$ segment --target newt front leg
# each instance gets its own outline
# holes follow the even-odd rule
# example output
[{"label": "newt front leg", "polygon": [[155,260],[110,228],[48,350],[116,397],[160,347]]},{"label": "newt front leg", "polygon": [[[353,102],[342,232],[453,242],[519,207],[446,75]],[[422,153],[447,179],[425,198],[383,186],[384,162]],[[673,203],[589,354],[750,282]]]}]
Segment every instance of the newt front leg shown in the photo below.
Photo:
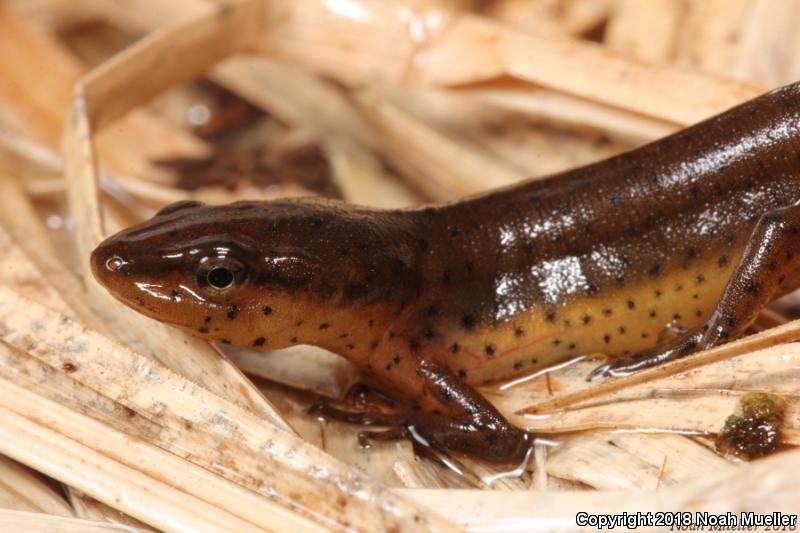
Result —
[{"label": "newt front leg", "polygon": [[424,342],[417,338],[390,330],[380,348],[371,355],[369,368],[373,378],[386,388],[411,401],[415,407],[402,424],[417,441],[435,448],[452,450],[478,456],[493,462],[510,463],[523,460],[532,443],[531,435],[513,426],[499,413],[495,407],[445,365],[433,344]]},{"label": "newt front leg", "polygon": [[600,376],[622,376],[669,361],[678,359],[699,351],[710,349],[744,332],[753,322],[762,308],[786,289],[785,282],[795,279],[800,269],[800,256],[797,252],[797,247],[800,242],[800,202],[790,206],[769,212],[762,216],[752,234],[735,270],[729,279],[720,301],[706,323],[687,332],[670,343],[615,360],[594,370],[589,378]]}]

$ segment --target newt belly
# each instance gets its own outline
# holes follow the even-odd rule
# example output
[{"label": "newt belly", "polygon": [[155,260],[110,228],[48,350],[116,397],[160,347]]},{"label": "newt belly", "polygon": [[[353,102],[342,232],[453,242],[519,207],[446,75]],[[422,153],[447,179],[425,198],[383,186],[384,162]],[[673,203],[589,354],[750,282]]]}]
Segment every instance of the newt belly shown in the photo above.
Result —
[{"label": "newt belly", "polygon": [[[362,368],[365,379],[415,407],[404,421],[405,427],[432,445],[501,461],[519,459],[528,448],[529,436],[509,424],[470,384],[509,378],[579,355],[600,353],[622,357],[606,373],[639,368],[709,347],[743,331],[767,301],[798,286],[800,217],[794,204],[800,199],[800,84],[773,92],[667,138],[603,162],[447,204],[404,210],[380,210],[315,199],[247,202],[211,207],[188,201],[171,205],[148,221],[109,238],[96,249],[91,259],[96,277],[117,298],[148,316],[176,325],[204,338],[259,349],[276,349],[300,343],[320,346],[346,357]],[[663,335],[673,329],[684,333]]]}]

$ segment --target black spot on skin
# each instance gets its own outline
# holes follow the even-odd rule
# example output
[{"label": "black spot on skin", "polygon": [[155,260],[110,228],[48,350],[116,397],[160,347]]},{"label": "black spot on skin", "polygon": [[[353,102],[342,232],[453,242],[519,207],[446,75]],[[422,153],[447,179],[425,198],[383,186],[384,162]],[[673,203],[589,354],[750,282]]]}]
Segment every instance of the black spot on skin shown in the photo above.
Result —
[{"label": "black spot on skin", "polygon": [[205,334],[209,333],[209,328],[205,326],[199,328],[199,332],[203,334]]},{"label": "black spot on skin", "polygon": [[296,328],[297,327],[303,326],[304,322],[303,320],[300,320],[295,323]]},{"label": "black spot on skin", "polygon": [[696,276],[696,282],[697,284],[701,284],[705,282],[705,279],[703,275],[700,275]]},{"label": "black spot on skin", "polygon": [[552,311],[548,311],[546,314],[546,318],[545,316],[547,322],[555,322],[556,318],[556,313]]},{"label": "black spot on skin", "polygon": [[649,336],[649,334],[644,332],[640,334],[642,339],[647,339]]},{"label": "black spot on skin", "polygon": [[573,350],[576,349],[577,345],[574,343],[572,343],[568,345],[569,350]]},{"label": "black spot on skin", "polygon": [[350,335],[347,333],[343,333],[339,335],[338,338],[342,339],[345,338],[346,338]]},{"label": "black spot on skin", "polygon": [[395,354],[393,358],[392,357],[392,361],[394,364],[398,364],[399,363],[401,358],[400,358],[399,354]]},{"label": "black spot on skin", "polygon": [[496,351],[496,350],[495,346],[491,344],[487,344],[484,348],[484,351],[487,357],[493,357]]},{"label": "black spot on skin", "polygon": [[656,298],[658,299],[659,298],[662,296],[662,291],[660,289],[656,289],[654,293]]},{"label": "black spot on skin", "polygon": [[695,248],[691,247],[688,247],[686,251],[686,256],[691,259],[697,256],[697,251]]},{"label": "black spot on skin", "polygon": [[325,330],[329,328],[330,326],[330,324],[326,322],[327,323],[321,323],[319,326],[319,330]]},{"label": "black spot on skin", "polygon": [[235,320],[237,317],[239,313],[239,307],[235,304],[230,306],[227,314],[227,318],[230,320]]},{"label": "black spot on skin", "polygon": [[438,315],[438,309],[434,306],[429,306],[426,310],[426,314],[430,317],[434,317]]},{"label": "black spot on skin", "polygon": [[515,361],[513,365],[513,369],[516,371],[520,370],[523,366],[523,363],[520,361]]},{"label": "black spot on skin", "polygon": [[298,342],[298,337],[292,337],[290,340],[290,342],[294,344]]},{"label": "black spot on skin", "polygon": [[603,339],[606,344],[609,344],[611,339],[610,335],[609,334],[605,334],[607,335],[604,335]]},{"label": "black spot on skin", "polygon": [[696,293],[692,295],[692,298],[695,299],[699,299],[699,294]]},{"label": "black spot on skin", "polygon": [[681,292],[683,289],[683,285],[681,284],[677,284],[675,287],[675,292]]},{"label": "black spot on skin", "polygon": [[433,337],[435,333],[434,332],[431,328],[427,327],[423,332],[423,336],[426,338],[431,338]]},{"label": "black spot on skin", "polygon": [[476,318],[472,315],[464,315],[461,319],[461,324],[462,328],[469,331],[475,328],[476,324]]},{"label": "black spot on skin", "polygon": [[673,320],[679,321],[682,318],[680,314],[678,313],[674,313],[673,316]]},{"label": "black spot on skin", "polygon": [[467,374],[467,371],[464,369],[459,369],[458,374],[459,378],[463,379],[466,378]]},{"label": "black spot on skin", "polygon": [[592,320],[592,318],[591,316],[587,314],[582,317],[582,321],[584,325],[585,325],[589,324]]},{"label": "black spot on skin", "polygon": [[388,371],[392,368],[392,362],[388,362],[385,366],[384,368],[387,372]]},{"label": "black spot on skin", "polygon": [[612,309],[607,308],[602,311],[602,314],[607,317],[612,315],[613,313]]},{"label": "black spot on skin", "polygon": [[388,333],[388,337],[391,338],[395,337],[396,334],[394,330],[389,330]]},{"label": "black spot on skin", "polygon": [[524,336],[525,333],[523,329],[518,327],[515,330],[514,335],[515,333],[515,337],[519,338],[523,336]]},{"label": "black spot on skin", "polygon": [[[267,316],[271,315],[273,311],[271,307],[267,305],[265,305],[262,310],[262,313],[266,316]],[[301,324],[297,324],[298,326]]]},{"label": "black spot on skin", "polygon": [[460,229],[457,227],[452,227],[450,230],[450,236],[452,237],[456,237],[460,235]]},{"label": "black spot on skin", "polygon": [[618,275],[617,277],[616,275],[615,281],[619,284],[624,284],[625,282],[625,276],[623,275]]},{"label": "black spot on skin", "polygon": [[474,265],[471,261],[467,261],[465,264],[465,269],[468,273],[472,273],[474,270]]},{"label": "black spot on skin", "polygon": [[776,261],[772,260],[773,261],[768,262],[767,267],[768,270],[772,272],[773,272],[777,269],[777,265]]},{"label": "black spot on skin", "polygon": [[537,358],[533,358],[529,361],[531,361],[531,364],[535,365],[538,364],[538,360]]},{"label": "black spot on skin", "polygon": [[752,279],[748,279],[745,283],[745,291],[751,294],[754,294],[758,292],[760,288],[758,284],[753,281]]},{"label": "black spot on skin", "polygon": [[648,313],[651,318],[655,318],[657,315],[657,314],[656,310],[652,309]]},{"label": "black spot on skin", "polygon": [[253,346],[262,346],[265,344],[266,340],[264,337],[257,337],[253,342]]},{"label": "black spot on skin", "polygon": [[624,326],[619,326],[618,331],[621,334],[625,334],[626,332],[626,330]]},{"label": "black spot on skin", "polygon": [[231,340],[227,339],[222,339],[220,342],[224,344],[231,344]]},{"label": "black spot on skin", "polygon": [[375,339],[370,344],[370,348],[373,350],[377,348],[379,344],[379,340]]},{"label": "black spot on skin", "polygon": [[205,316],[204,318],[204,322],[207,323],[209,323],[212,319],[212,317],[210,316]]},{"label": "black spot on skin", "polygon": [[696,314],[697,317],[702,317],[703,315],[702,311],[698,310],[697,310],[695,314]]},{"label": "black spot on skin", "polygon": [[489,433],[488,433],[486,437],[486,441],[491,445],[496,445],[498,437],[495,433],[491,432]]},{"label": "black spot on skin", "polygon": [[728,257],[726,256],[720,256],[717,261],[718,267],[722,268],[726,267],[729,263],[730,261]]},{"label": "black spot on skin", "polygon": [[556,339],[552,341],[553,345],[557,346],[561,344],[561,340],[560,339]]},{"label": "black spot on skin", "polygon": [[632,310],[633,309],[635,308],[635,303],[633,300],[629,299],[626,302],[627,308]]},{"label": "black spot on skin", "polygon": [[650,268],[649,272],[651,276],[658,276],[661,272],[661,268],[662,268],[660,263],[656,263]]},{"label": "black spot on skin", "polygon": [[451,346],[451,352],[454,353],[458,353],[460,350],[460,345],[457,343],[453,343]]},{"label": "black spot on skin", "polygon": [[352,350],[355,348],[355,345],[347,343],[345,346],[347,349]]},{"label": "black spot on skin", "polygon": [[409,343],[409,347],[412,352],[414,352],[418,351],[420,347],[420,343],[419,339],[415,338],[412,338]]}]

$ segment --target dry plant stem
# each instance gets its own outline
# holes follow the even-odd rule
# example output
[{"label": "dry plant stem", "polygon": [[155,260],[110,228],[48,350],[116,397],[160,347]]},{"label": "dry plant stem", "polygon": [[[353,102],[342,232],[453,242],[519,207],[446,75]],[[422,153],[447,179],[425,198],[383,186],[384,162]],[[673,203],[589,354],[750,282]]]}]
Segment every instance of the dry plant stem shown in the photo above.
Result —
[{"label": "dry plant stem", "polygon": [[615,108],[559,92],[545,89],[488,87],[490,88],[472,89],[468,92],[478,99],[505,110],[523,114],[552,123],[580,130],[589,130],[604,133],[617,139],[638,144],[665,136],[679,129],[678,125],[631,112],[621,108]]},{"label": "dry plant stem", "polygon": [[[0,378],[0,447],[3,453],[48,475],[78,488],[104,502],[156,527],[172,531],[186,530],[199,531],[242,531],[246,528],[253,528],[257,524],[242,519],[237,513],[244,504],[242,489],[159,449],[142,443],[132,444],[125,435],[65,409],[5,380]],[[219,502],[209,503],[198,496],[210,497],[206,490],[226,502],[223,508]],[[298,527],[299,520],[289,513],[282,513],[292,527]],[[255,519],[263,515],[264,506],[260,512],[254,508],[246,516]],[[277,521],[280,514],[274,509],[271,518]],[[174,476],[179,471],[186,476],[183,480]],[[232,497],[229,491],[237,489],[239,493]],[[120,461],[123,455],[128,465]]]},{"label": "dry plant stem", "polygon": [[[55,369],[70,368],[69,376],[163,427],[149,438],[156,438],[159,445],[247,486],[265,492],[296,511],[303,509],[315,517],[330,520],[329,525],[346,523],[367,529],[394,527],[405,529],[424,527],[445,531],[452,530],[448,524],[396,497],[390,490],[314,448],[292,434],[269,425],[252,414],[225,401],[190,383],[154,362],[113,343],[100,335],[6,289],[0,288],[0,339],[18,349],[23,349]],[[86,487],[78,486],[94,496]]]},{"label": "dry plant stem", "polygon": [[0,505],[1,509],[12,509],[43,513],[63,517],[71,517],[76,516],[72,508],[55,489],[45,481],[42,475],[6,457],[0,457]]},{"label": "dry plant stem", "polygon": [[[230,35],[239,22],[241,12],[235,10],[222,17],[213,16],[202,20],[198,26],[190,24],[184,29],[152,36],[126,51],[124,56],[104,65],[100,71],[93,71],[76,86],[71,118],[68,122],[64,137],[64,157],[70,209],[75,220],[78,255],[82,258],[83,276],[94,306],[104,314],[117,335],[140,345],[145,352],[153,354],[173,369],[222,396],[252,410],[279,427],[289,429],[278,413],[230,361],[206,343],[170,327],[146,318],[116,302],[93,278],[88,261],[91,251],[105,236],[99,202],[98,177],[92,137],[100,128],[89,120],[90,115],[108,103],[99,98],[121,98],[120,89],[127,89],[133,96],[123,102],[131,106],[140,103],[141,91],[135,80],[147,68],[156,68],[155,62],[167,60],[172,52],[194,53],[193,57],[206,57],[200,51],[206,46],[216,45]],[[160,68],[158,72],[175,73],[179,81],[198,74],[207,64],[180,63],[188,70]],[[104,120],[111,120],[127,110],[116,101],[114,108],[103,115]],[[163,78],[150,76],[162,83],[167,83]],[[87,101],[86,94],[95,96]],[[212,62],[214,56],[205,59]]]},{"label": "dry plant stem", "polygon": [[0,513],[0,531],[48,531],[62,533],[145,533],[152,530],[133,528],[129,525],[113,524],[106,522],[73,518],[65,518],[43,514],[2,509]]},{"label": "dry plant stem", "polygon": [[513,523],[514,531],[575,531],[575,514],[582,511],[592,513],[630,513],[654,511],[704,511],[722,513],[733,510],[744,510],[759,513],[795,513],[800,505],[800,494],[796,489],[796,473],[800,467],[800,449],[777,454],[716,476],[701,477],[695,481],[681,486],[646,492],[627,491],[529,492],[512,492],[403,489],[401,493],[438,509],[441,513],[469,529],[491,532],[508,531]]},{"label": "dry plant stem", "polygon": [[30,258],[49,285],[56,289],[69,309],[81,320],[102,332],[106,331],[103,321],[97,319],[86,304],[83,288],[74,274],[66,268],[65,264],[57,259],[58,255],[48,237],[45,230],[28,198],[22,189],[21,179],[17,179],[4,175],[0,170],[0,223],[7,230],[17,246],[23,249],[26,256]]},{"label": "dry plant stem", "polygon": [[[83,67],[54,34],[43,29],[7,10],[0,8],[0,106],[0,116],[5,105],[10,108],[23,119],[16,131],[52,149],[58,148],[60,135],[69,112],[72,85],[81,77]],[[148,157],[166,157],[178,155],[202,155],[205,145],[187,132],[166,126],[164,121],[140,109],[124,119],[118,127],[108,131],[97,140],[97,149],[104,164],[118,174],[128,174],[151,180],[166,180],[166,173],[150,165]],[[47,70],[47,76],[40,76],[41,70],[31,65],[40,65]]]},{"label": "dry plant stem", "polygon": [[279,383],[334,399],[341,399],[351,387],[357,383],[360,377],[360,372],[353,364],[337,355],[314,347],[302,345],[272,352],[257,352],[249,350],[231,349],[226,351],[233,362],[247,374],[264,378]]},{"label": "dry plant stem", "polygon": [[[242,50],[258,29],[260,9],[256,1],[235,1],[220,5],[212,15],[200,17],[157,31],[135,45],[128,48],[90,72],[79,82],[74,91],[76,98],[84,98],[90,124],[96,132],[135,107],[147,102],[168,87],[195,79],[217,61],[226,56]],[[135,91],[131,88],[130,82],[135,82]]]},{"label": "dry plant stem", "polygon": [[[434,11],[416,13],[416,17],[400,18],[392,4],[378,0],[360,0],[358,17],[347,18],[325,8],[322,0],[264,1],[265,23],[252,45],[258,50],[350,83],[360,83],[479,87],[485,82],[508,78],[557,91],[682,126],[696,122],[764,92],[760,87],[668,67],[633,61],[593,44],[571,39],[557,39],[528,35],[511,30],[481,17],[467,14],[455,15],[450,19],[446,14]],[[432,20],[420,42],[412,41],[410,25],[419,20]]]},{"label": "dry plant stem", "polygon": [[752,0],[684,0],[686,6],[680,26],[675,45],[674,62],[677,66],[724,76],[730,76],[738,51],[737,45],[741,31],[742,23],[746,18],[752,6]]},{"label": "dry plant stem", "polygon": [[665,63],[670,60],[674,51],[674,42],[685,8],[683,0],[651,0],[647,2],[641,2],[637,0],[618,0],[605,34],[604,44],[613,50],[648,61]]},{"label": "dry plant stem", "polygon": [[606,490],[613,489],[652,490],[662,487],[681,485],[706,476],[715,477],[736,467],[706,448],[681,435],[667,434],[647,434],[632,432],[593,431],[568,435],[558,439],[561,444],[549,451],[546,466],[547,473],[558,478],[581,482],[598,489]]},{"label": "dry plant stem", "polygon": [[717,348],[666,364],[639,372],[627,377],[608,379],[592,387],[546,401],[541,402],[516,412],[520,415],[542,413],[565,408],[587,400],[613,393],[635,385],[670,376],[702,366],[782,343],[797,340],[800,336],[800,321],[795,321]]},{"label": "dry plant stem", "polygon": [[[596,45],[570,40],[547,39],[510,32],[497,25],[478,17],[465,15],[449,27],[447,34],[431,52],[430,63],[424,74],[426,82],[438,85],[479,85],[479,81],[506,76],[539,86],[545,87],[683,126],[727,109],[762,92],[762,88],[704,75],[633,61]],[[481,43],[483,53],[487,58],[483,63],[467,58],[475,49],[476,43]],[[462,73],[451,65],[462,67]]]},{"label": "dry plant stem", "polygon": [[144,523],[112,507],[101,502],[70,486],[64,486],[69,502],[73,509],[76,517],[86,520],[95,520],[103,522],[116,524],[145,532],[152,532],[156,531]]},{"label": "dry plant stem", "polygon": [[358,95],[358,103],[379,132],[383,151],[395,166],[402,169],[416,187],[433,199],[442,200],[452,199],[490,188],[514,183],[524,178],[525,174],[511,165],[490,156],[478,148],[472,148],[443,134],[394,104],[374,93],[366,92]]},{"label": "dry plant stem", "polygon": [[795,22],[800,4],[799,0],[785,0],[781,2],[772,2],[768,0],[752,0],[749,4],[749,10],[740,27],[741,34],[730,71],[732,78],[747,80],[753,80],[768,86],[777,86],[796,81],[800,71],[797,59],[797,50],[800,40],[797,35]]}]

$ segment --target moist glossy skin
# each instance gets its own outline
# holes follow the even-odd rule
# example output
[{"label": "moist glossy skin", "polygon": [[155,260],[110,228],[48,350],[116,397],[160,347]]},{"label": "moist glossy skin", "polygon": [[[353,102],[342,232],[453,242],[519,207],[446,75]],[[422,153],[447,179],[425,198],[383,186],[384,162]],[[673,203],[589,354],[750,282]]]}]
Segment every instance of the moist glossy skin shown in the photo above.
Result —
[{"label": "moist glossy skin", "polygon": [[[620,373],[711,346],[743,330],[768,300],[798,285],[794,236],[800,223],[794,204],[800,197],[800,88],[796,85],[783,88],[653,144],[593,165],[453,203],[410,210],[381,211],[329,201],[305,199],[211,207],[190,203],[173,205],[149,221],[110,237],[93,252],[92,261],[97,279],[120,300],[143,313],[206,338],[259,349],[281,348],[298,343],[317,345],[341,354],[363,368],[365,379],[414,407],[404,421],[407,429],[432,445],[506,462],[520,459],[529,447],[529,435],[511,426],[470,384],[507,378],[580,354],[601,353],[623,357],[601,372]],[[230,288],[216,289],[207,277],[214,268],[233,273]],[[687,330],[684,336],[652,349],[666,328]]]}]

